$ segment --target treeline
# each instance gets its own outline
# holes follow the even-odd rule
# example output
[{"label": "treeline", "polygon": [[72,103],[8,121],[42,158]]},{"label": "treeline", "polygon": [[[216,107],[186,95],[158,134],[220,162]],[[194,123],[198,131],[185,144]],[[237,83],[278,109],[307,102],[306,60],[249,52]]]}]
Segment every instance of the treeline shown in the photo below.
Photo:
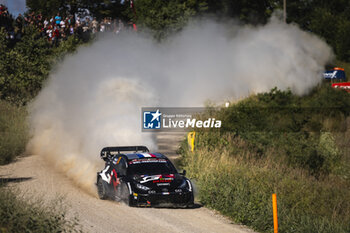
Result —
[{"label": "treeline", "polygon": [[[57,13],[58,9],[64,14],[73,14],[80,9],[88,9],[92,14],[100,19],[106,17],[119,18],[125,21],[130,21],[150,29],[154,32],[156,38],[161,39],[181,29],[191,17],[210,17],[222,20],[233,18],[249,24],[264,24],[275,10],[283,10],[283,0],[263,0],[259,1],[251,0],[235,0],[231,1],[223,0],[172,0],[168,1],[160,0],[113,1],[109,0],[102,1],[94,0],[70,0],[66,1],[56,0],[28,0],[27,5],[31,11],[40,12],[45,15],[53,15]],[[287,23],[297,23],[303,29],[314,33],[325,39],[333,48],[339,60],[350,61],[350,2],[346,0],[299,0],[291,1],[287,0]]]},{"label": "treeline", "polygon": [[[238,19],[244,23],[256,25],[266,23],[272,12],[283,8],[283,1],[265,0],[261,1],[245,0],[236,0],[232,1],[194,0],[189,1],[179,0],[164,1],[160,0],[114,1],[80,0],[70,0],[66,1],[56,0],[27,0],[29,11],[42,15],[43,19],[54,16],[59,12],[63,16],[73,16],[77,13],[82,12],[86,9],[90,11],[90,14],[99,20],[105,18],[120,19],[125,22],[136,23],[139,31],[151,29],[156,39],[161,40],[181,30],[191,18],[210,17],[224,21],[228,19]],[[8,36],[2,27],[0,34],[0,98],[19,104],[24,104],[36,95],[42,86],[43,81],[47,78],[53,63],[57,57],[76,48],[82,42],[75,37],[70,38],[57,48],[50,47],[48,42],[39,37],[39,29],[29,25],[23,29],[24,33],[19,43],[14,43],[7,39]],[[305,30],[313,32],[324,38],[333,48],[339,60],[350,61],[350,2],[343,0],[320,1],[306,0],[287,1],[288,24],[294,22],[298,24]]]},{"label": "treeline", "polygon": [[64,53],[74,51],[81,42],[80,40],[75,37],[71,37],[67,40],[62,42],[58,47],[52,47],[48,40],[40,36],[40,33],[35,26],[28,26],[23,29],[24,33],[20,41],[15,43],[7,38],[7,32],[5,32],[4,28],[0,28],[0,99],[8,101],[17,105],[24,105],[34,97],[40,90],[44,81],[48,76],[52,67]]}]

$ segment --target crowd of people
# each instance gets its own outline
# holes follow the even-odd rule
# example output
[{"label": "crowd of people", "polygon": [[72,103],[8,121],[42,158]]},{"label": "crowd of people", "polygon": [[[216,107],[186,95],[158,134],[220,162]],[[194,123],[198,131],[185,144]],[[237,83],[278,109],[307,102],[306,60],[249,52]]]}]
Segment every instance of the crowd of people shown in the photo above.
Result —
[{"label": "crowd of people", "polygon": [[40,33],[40,37],[45,37],[53,46],[57,46],[62,41],[73,35],[78,37],[84,41],[88,41],[92,34],[101,33],[112,33],[115,35],[128,30],[137,31],[136,25],[132,23],[124,24],[121,19],[106,18],[99,20],[90,16],[81,17],[76,15],[67,15],[61,16],[59,12],[55,16],[49,17],[44,17],[39,13],[32,12],[25,15],[19,14],[15,19],[10,15],[6,6],[0,4],[0,27],[4,27],[9,40],[17,41],[21,40],[25,30],[25,27],[32,26],[36,28]]}]

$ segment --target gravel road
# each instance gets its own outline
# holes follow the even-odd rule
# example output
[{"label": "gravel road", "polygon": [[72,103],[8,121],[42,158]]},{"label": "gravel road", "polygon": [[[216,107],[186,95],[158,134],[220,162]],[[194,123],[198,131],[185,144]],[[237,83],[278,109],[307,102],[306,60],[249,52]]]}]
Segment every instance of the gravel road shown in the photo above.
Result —
[{"label": "gravel road", "polygon": [[[68,216],[78,218],[84,232],[97,232],[101,233],[112,232],[210,232],[231,232],[244,233],[253,231],[243,226],[235,224],[213,211],[199,205],[195,208],[191,209],[155,208],[132,208],[116,202],[101,200],[79,188],[63,174],[57,171],[52,167],[42,157],[35,155],[23,157],[18,159],[18,161],[5,166],[0,166],[0,178],[29,178],[24,179],[20,182],[15,182],[8,184],[17,187],[20,192],[26,197],[31,198],[34,196],[39,197],[48,202],[57,199],[58,196],[63,196],[64,200],[64,206],[68,211]],[[170,155],[174,159],[176,155],[175,151],[177,146],[183,135],[179,134],[168,135],[161,133],[158,137],[159,150]]]}]

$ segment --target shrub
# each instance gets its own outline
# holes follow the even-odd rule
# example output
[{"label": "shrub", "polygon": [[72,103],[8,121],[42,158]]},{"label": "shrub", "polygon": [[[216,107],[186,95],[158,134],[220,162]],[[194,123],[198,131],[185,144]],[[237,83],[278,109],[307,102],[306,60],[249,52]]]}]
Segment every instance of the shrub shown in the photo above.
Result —
[{"label": "shrub", "polygon": [[45,232],[75,232],[79,231],[78,227],[78,223],[76,219],[71,220],[67,220],[65,212],[62,209],[62,205],[59,200],[46,207],[42,207],[42,201],[35,200],[30,203],[19,197],[14,192],[2,187],[0,190],[0,232],[39,232],[37,233]]}]

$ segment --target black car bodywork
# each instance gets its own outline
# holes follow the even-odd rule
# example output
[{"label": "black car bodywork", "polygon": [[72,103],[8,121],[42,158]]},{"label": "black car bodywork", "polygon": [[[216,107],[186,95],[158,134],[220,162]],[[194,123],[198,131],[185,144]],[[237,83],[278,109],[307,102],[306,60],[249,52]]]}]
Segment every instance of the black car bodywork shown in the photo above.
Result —
[{"label": "black car bodywork", "polygon": [[111,199],[124,202],[130,206],[144,206],[167,205],[169,204],[182,207],[189,207],[193,206],[194,200],[193,187],[191,181],[185,177],[185,174],[178,173],[175,167],[167,157],[159,153],[150,153],[146,146],[133,146],[131,147],[107,147],[102,149],[101,153],[101,157],[105,162],[105,167],[102,171],[97,173],[97,182],[98,194],[101,199]]}]

